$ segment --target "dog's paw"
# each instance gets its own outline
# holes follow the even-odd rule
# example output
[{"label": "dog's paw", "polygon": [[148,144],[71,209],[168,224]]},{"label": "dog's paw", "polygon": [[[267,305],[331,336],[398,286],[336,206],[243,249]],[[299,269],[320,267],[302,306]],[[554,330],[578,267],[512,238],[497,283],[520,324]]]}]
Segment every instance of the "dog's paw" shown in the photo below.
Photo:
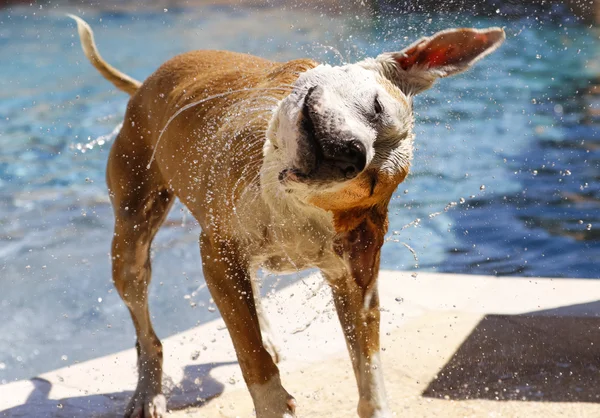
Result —
[{"label": "dog's paw", "polygon": [[286,402],[276,406],[272,405],[267,407],[258,407],[256,410],[256,414],[257,418],[295,418],[296,402],[293,397],[289,396]]},{"label": "dog's paw", "polygon": [[136,392],[133,396],[128,405],[125,413],[124,418],[166,418],[166,400],[165,396],[161,394],[155,395],[139,394]]},{"label": "dog's paw", "polygon": [[358,409],[357,411],[360,418],[390,418],[393,416],[385,403],[382,405],[377,405],[373,402],[367,401],[360,399]]},{"label": "dog's paw", "polygon": [[296,401],[282,386],[278,375],[272,378],[264,384],[256,384],[248,387],[253,399],[257,418],[292,418],[296,417],[295,413],[296,407]]}]

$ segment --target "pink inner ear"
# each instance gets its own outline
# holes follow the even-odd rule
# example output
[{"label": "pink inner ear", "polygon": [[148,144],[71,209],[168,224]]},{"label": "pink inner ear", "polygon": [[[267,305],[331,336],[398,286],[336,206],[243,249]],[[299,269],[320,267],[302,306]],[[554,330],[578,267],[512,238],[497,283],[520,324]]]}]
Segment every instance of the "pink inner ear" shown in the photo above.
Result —
[{"label": "pink inner ear", "polygon": [[485,55],[502,42],[504,35],[502,29],[492,29],[481,31],[465,28],[443,31],[430,38],[424,38],[404,50],[395,56],[395,60],[402,69],[407,70],[415,66],[420,66],[428,68],[454,67],[459,71],[467,67],[481,57]]},{"label": "pink inner ear", "polygon": [[426,58],[426,61],[430,67],[434,67],[446,65],[450,60],[451,55],[454,49],[455,48],[451,45],[446,48],[433,51],[432,50]]}]

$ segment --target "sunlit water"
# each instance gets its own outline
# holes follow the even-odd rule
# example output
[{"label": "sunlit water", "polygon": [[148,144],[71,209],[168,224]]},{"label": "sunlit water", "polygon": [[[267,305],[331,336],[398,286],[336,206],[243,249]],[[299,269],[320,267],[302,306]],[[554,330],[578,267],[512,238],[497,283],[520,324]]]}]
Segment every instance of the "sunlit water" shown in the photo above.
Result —
[{"label": "sunlit water", "polygon": [[[600,249],[600,140],[593,112],[600,110],[600,101],[587,93],[599,70],[600,55],[593,30],[570,23],[541,23],[533,19],[470,19],[464,16],[400,15],[379,20],[266,10],[251,11],[210,8],[138,14],[87,14],[102,53],[113,65],[142,80],[161,63],[177,53],[200,48],[231,49],[280,60],[309,56],[335,64],[398,49],[422,35],[451,26],[506,26],[508,37],[506,44],[467,74],[443,81],[417,100],[417,150],[411,175],[399,188],[391,204],[389,241],[383,249],[382,268],[504,275],[599,278]],[[113,220],[103,177],[112,132],[121,121],[127,98],[98,75],[81,53],[73,22],[57,11],[41,11],[36,8],[0,12],[0,319],[0,383],[20,378],[133,346],[134,335],[129,316],[111,284],[108,253]],[[195,221],[177,205],[154,245],[154,280],[151,290],[151,310],[159,337],[164,337],[216,317],[201,275]],[[336,47],[343,57],[324,48],[321,44]]]}]

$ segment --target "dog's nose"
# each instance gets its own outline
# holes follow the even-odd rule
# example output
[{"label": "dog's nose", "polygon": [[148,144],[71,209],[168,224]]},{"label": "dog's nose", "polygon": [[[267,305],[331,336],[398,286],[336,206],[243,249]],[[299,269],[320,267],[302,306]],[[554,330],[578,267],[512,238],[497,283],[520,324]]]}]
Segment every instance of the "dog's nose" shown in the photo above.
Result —
[{"label": "dog's nose", "polygon": [[355,177],[365,168],[366,162],[366,150],[364,145],[358,140],[352,140],[348,141],[344,141],[334,147],[326,158],[330,164],[340,170],[346,179],[350,179]]}]

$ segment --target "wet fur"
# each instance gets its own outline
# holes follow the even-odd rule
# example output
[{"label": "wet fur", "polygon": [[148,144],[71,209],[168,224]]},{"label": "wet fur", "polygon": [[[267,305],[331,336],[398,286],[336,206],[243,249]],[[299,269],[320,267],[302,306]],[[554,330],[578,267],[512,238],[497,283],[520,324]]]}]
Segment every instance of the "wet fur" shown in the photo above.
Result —
[{"label": "wet fur", "polygon": [[[147,288],[151,278],[149,247],[175,198],[180,198],[202,227],[200,242],[205,280],[226,323],[259,418],[294,417],[295,401],[283,388],[274,359],[279,358],[267,336],[267,323],[255,298],[254,272],[261,266],[276,272],[295,271],[310,267],[320,268],[332,289],[334,300],[347,342],[359,390],[358,414],[363,418],[389,417],[379,359],[379,309],[377,287],[380,251],[388,225],[387,206],[396,187],[409,174],[413,137],[412,95],[430,86],[434,79],[462,71],[500,44],[505,37],[501,29],[448,31],[413,44],[406,50],[342,67],[328,67],[307,59],[276,63],[253,56],[223,51],[195,51],[172,58],[141,84],[106,64],[97,52],[89,26],[75,16],[84,50],[96,68],[120,89],[131,94],[122,129],[112,146],[107,169],[107,180],[115,216],[115,232],[112,245],[113,277],[116,287],[130,311],[136,329],[139,383],[125,416],[162,417],[166,408],[162,388],[162,346],[152,328],[147,303]],[[319,165],[316,153],[344,143],[346,137],[360,142],[365,150],[366,168],[351,178],[340,178],[335,166]],[[308,117],[320,139],[316,151],[305,123]],[[373,97],[380,101],[386,112],[373,111]],[[181,108],[196,103],[188,109],[171,119]]]}]

